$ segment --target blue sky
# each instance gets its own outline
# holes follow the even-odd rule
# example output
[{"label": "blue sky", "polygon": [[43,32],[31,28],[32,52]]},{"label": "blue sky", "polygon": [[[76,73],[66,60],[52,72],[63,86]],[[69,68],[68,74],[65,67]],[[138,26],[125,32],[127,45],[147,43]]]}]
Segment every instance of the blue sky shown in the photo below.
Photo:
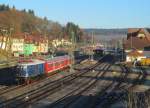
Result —
[{"label": "blue sky", "polygon": [[73,22],[77,24],[83,28],[118,28],[139,27],[150,27],[150,0],[0,0],[1,5],[2,4],[8,4],[11,6],[15,5],[14,6],[18,9],[32,9],[35,11],[36,15],[42,17],[46,16],[49,20],[52,20],[57,21],[62,24],[66,24],[68,22]]}]

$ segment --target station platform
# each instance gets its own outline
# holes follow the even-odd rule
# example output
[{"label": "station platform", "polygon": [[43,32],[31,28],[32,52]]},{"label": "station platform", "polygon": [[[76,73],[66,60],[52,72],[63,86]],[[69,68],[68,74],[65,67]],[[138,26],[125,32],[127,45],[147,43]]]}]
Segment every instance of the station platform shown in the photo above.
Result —
[{"label": "station platform", "polygon": [[8,61],[0,61],[0,69],[8,68],[16,66],[18,62],[16,61],[18,60],[12,60]]}]

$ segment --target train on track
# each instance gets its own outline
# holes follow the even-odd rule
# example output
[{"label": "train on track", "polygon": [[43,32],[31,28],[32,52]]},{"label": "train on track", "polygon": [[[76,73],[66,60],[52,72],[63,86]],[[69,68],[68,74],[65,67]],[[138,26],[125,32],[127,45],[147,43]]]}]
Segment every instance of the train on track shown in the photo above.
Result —
[{"label": "train on track", "polygon": [[35,59],[25,60],[27,61],[21,60],[23,61],[19,62],[15,70],[14,74],[16,74],[16,76],[17,82],[22,83],[31,83],[32,80],[38,77],[39,79],[42,76],[48,76],[48,75],[60,70],[61,70],[70,66],[71,64],[71,60],[70,56],[66,55],[65,56],[61,56],[52,58],[44,59]]},{"label": "train on track", "polygon": [[104,54],[104,50],[102,49],[97,49],[93,50],[94,54],[96,55],[103,56]]}]

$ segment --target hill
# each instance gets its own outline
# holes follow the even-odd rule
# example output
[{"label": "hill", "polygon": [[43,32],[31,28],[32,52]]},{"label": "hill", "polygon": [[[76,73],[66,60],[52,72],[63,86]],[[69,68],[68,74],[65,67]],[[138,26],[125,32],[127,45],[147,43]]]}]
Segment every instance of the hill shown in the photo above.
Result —
[{"label": "hill", "polygon": [[84,32],[90,36],[91,36],[92,32],[93,32],[94,37],[99,40],[104,40],[102,41],[107,40],[112,40],[110,39],[120,40],[122,38],[126,38],[127,33],[127,29],[84,29]]},{"label": "hill", "polygon": [[10,8],[9,7],[4,5],[0,5],[0,27],[3,28],[12,28],[15,30],[12,32],[17,33],[21,33],[25,32],[32,33],[44,33],[42,32],[50,34],[50,30],[54,29],[54,27],[58,29],[57,30],[61,29],[61,25],[59,23],[47,20],[46,16],[44,19],[43,17],[43,19],[36,16],[35,15],[33,10],[27,10],[29,11],[23,10],[20,11],[16,9],[14,8],[16,7]]},{"label": "hill", "polygon": [[116,35],[117,33],[117,35],[121,34],[119,35],[126,34],[127,34],[127,29],[85,29],[83,30],[87,33],[91,33],[92,32],[96,35],[114,35],[112,34]]},{"label": "hill", "polygon": [[81,31],[79,26],[71,22],[69,22],[64,26],[63,26],[57,22],[56,22],[49,20],[45,17],[46,18],[41,18],[35,15],[34,11],[29,9],[28,11],[24,9],[25,10],[17,10],[15,7],[11,8],[8,6],[4,5],[0,5],[0,33],[2,29],[6,28],[8,29],[13,28],[13,33],[14,35],[20,33],[25,33],[41,35],[46,35],[51,39],[58,38],[56,39],[66,38],[72,40],[72,32],[74,33],[74,37],[75,37],[77,42],[81,40],[82,40],[82,35],[83,35],[82,31]]}]

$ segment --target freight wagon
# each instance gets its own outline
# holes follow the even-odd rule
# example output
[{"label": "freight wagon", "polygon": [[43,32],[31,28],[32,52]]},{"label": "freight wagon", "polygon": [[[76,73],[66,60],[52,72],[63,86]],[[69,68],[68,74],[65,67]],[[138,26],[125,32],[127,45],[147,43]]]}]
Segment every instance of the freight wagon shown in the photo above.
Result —
[{"label": "freight wagon", "polygon": [[150,66],[150,58],[144,58],[140,60],[140,65],[145,66]]},{"label": "freight wagon", "polygon": [[38,77],[45,76],[58,70],[60,70],[66,67],[69,67],[71,63],[71,60],[69,56],[59,56],[61,57],[56,57],[49,59],[32,60],[30,62],[20,63],[18,65],[18,73],[17,77],[22,84],[22,82],[26,82],[28,83],[34,78]]}]

